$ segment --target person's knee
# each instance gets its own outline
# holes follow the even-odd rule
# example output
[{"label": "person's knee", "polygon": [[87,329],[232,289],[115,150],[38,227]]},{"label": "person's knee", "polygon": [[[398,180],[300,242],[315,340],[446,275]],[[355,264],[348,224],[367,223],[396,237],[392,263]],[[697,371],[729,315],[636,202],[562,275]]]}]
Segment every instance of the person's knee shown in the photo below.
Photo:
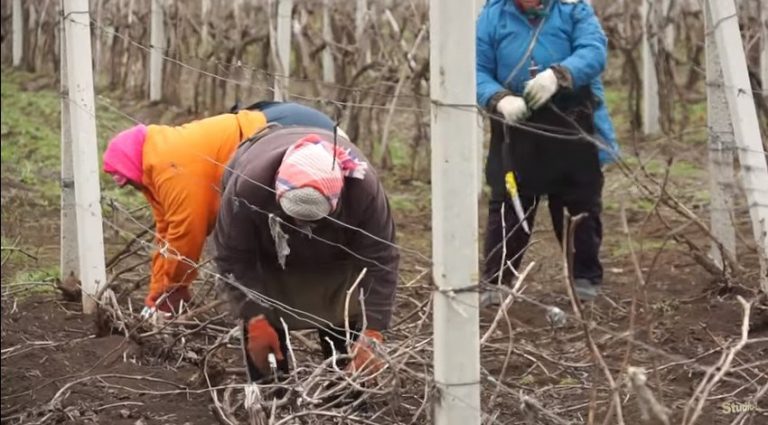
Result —
[{"label": "person's knee", "polygon": [[602,199],[598,196],[581,196],[574,198],[565,200],[564,204],[571,216],[575,216],[580,214],[585,213],[592,218],[599,218],[602,212]]}]

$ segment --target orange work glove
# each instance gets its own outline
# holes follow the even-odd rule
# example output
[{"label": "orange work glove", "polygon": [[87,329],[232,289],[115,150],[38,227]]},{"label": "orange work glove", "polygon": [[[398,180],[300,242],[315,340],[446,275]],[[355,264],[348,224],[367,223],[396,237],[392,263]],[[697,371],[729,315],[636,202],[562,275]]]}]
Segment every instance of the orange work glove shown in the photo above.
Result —
[{"label": "orange work glove", "polygon": [[353,345],[351,352],[352,360],[346,369],[352,372],[362,371],[373,374],[381,370],[385,366],[385,362],[378,357],[374,350],[374,345],[383,342],[383,336],[379,331],[366,329]]},{"label": "orange work glove", "polygon": [[247,352],[250,359],[260,372],[266,376],[270,374],[271,370],[268,359],[269,353],[274,353],[275,358],[278,362],[284,360],[278,336],[275,330],[264,317],[263,314],[250,319],[248,323],[248,333]]},{"label": "orange work glove", "polygon": [[165,292],[155,293],[150,292],[145,299],[145,306],[150,309],[155,309],[164,313],[170,314],[174,313],[178,314],[181,310],[182,304],[188,304],[192,297],[187,286],[177,286],[177,287],[169,289],[163,300],[158,303],[157,301],[165,294]]}]

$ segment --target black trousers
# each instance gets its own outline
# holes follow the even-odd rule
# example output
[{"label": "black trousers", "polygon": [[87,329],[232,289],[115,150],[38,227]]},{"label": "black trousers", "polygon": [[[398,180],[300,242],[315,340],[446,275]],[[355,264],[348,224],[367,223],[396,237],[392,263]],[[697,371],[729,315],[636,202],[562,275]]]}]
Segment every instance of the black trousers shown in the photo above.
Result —
[{"label": "black trousers", "polygon": [[[506,126],[498,120],[492,120],[491,131],[491,143],[486,168],[486,179],[491,188],[484,248],[483,281],[488,284],[498,284],[500,272],[502,284],[509,284],[513,277],[510,266],[518,269],[531,236],[523,230],[504,184],[504,175],[509,168],[514,169],[519,189],[521,202],[526,215],[529,228],[533,231],[536,208],[544,195],[548,198],[553,227],[558,239],[562,243],[564,228],[564,208],[573,216],[583,213],[588,213],[576,228],[574,238],[574,278],[585,278],[596,284],[602,283],[603,270],[599,258],[599,251],[602,239],[602,224],[601,220],[603,176],[599,164],[597,148],[585,140],[574,140],[572,131],[562,133],[570,137],[561,138],[516,127]],[[572,121],[565,120],[560,113],[544,108],[535,113],[526,124],[534,126],[540,125],[548,129],[572,129]],[[573,118],[579,121],[588,132],[592,132],[591,115],[577,116]],[[504,161],[504,149],[509,149],[510,161]],[[506,254],[502,267],[502,255],[505,250]]]},{"label": "black trousers", "polygon": [[[519,225],[520,221],[515,212],[510,199],[501,201],[493,200],[489,201],[488,219],[484,245],[485,259],[483,270],[483,282],[491,284],[499,284],[499,273],[503,270],[501,283],[509,285],[513,276],[510,265],[518,270],[530,237]],[[576,199],[555,195],[549,195],[549,209],[555,233],[559,241],[562,242],[564,227],[564,208],[573,216],[583,213],[589,214],[576,227],[574,238],[574,278],[586,278],[594,284],[602,283],[603,270],[599,258],[599,251],[602,239],[601,204],[599,196],[591,199]],[[526,213],[526,220],[531,230],[533,229],[536,210],[541,197],[535,196],[522,196],[521,202]],[[506,242],[506,255],[504,259],[504,270],[501,266],[504,249],[503,242]]]},{"label": "black trousers", "polygon": [[[324,359],[327,359],[333,356],[334,352],[338,355],[344,355],[348,353],[345,330],[333,329],[328,329],[318,329],[318,336]],[[248,375],[251,382],[258,382],[267,381],[272,378],[262,374],[251,361],[246,351],[248,340],[247,330],[244,330],[242,335],[244,354]],[[285,374],[289,374],[289,351],[286,339],[286,334],[284,328],[273,325],[278,335],[281,349],[284,359],[277,362],[278,373]],[[350,323],[350,336],[351,342],[355,341],[360,331],[356,323]],[[337,363],[342,370],[349,361],[340,359]]]}]

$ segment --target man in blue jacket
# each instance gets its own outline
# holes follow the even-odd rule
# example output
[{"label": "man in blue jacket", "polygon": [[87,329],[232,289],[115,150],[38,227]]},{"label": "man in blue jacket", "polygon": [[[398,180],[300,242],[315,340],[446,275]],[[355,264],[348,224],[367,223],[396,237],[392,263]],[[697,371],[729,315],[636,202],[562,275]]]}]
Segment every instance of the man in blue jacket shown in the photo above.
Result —
[{"label": "man in blue jacket", "polygon": [[[537,204],[542,195],[546,195],[556,235],[560,241],[564,232],[563,211],[565,207],[572,216],[587,213],[575,231],[575,254],[573,270],[576,293],[584,301],[592,300],[598,294],[603,275],[599,252],[602,237],[601,196],[603,181],[601,166],[614,160],[618,152],[613,127],[604,103],[604,91],[600,77],[605,67],[607,56],[606,37],[590,5],[581,0],[489,0],[478,19],[476,41],[477,103],[491,114],[491,141],[486,166],[486,178],[491,190],[485,245],[484,282],[509,284],[513,276],[512,267],[516,270],[531,236],[521,226],[505,184],[505,175],[510,171],[514,172],[528,227],[532,228]],[[487,292],[480,301],[484,305],[493,304],[499,297]]]}]

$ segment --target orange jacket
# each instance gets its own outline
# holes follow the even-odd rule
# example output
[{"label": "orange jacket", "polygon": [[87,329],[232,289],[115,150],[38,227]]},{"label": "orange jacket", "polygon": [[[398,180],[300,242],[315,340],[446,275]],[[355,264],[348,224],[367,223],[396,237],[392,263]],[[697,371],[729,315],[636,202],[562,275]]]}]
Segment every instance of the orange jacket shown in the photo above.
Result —
[{"label": "orange jacket", "polygon": [[159,249],[153,256],[149,298],[158,296],[177,284],[188,285],[196,276],[195,264],[199,260],[207,235],[213,230],[219,206],[221,178],[226,165],[239,143],[266,126],[266,117],[262,112],[245,110],[234,114],[223,114],[178,126],[148,125],[143,152],[143,192],[151,206],[156,224],[156,239]]}]

